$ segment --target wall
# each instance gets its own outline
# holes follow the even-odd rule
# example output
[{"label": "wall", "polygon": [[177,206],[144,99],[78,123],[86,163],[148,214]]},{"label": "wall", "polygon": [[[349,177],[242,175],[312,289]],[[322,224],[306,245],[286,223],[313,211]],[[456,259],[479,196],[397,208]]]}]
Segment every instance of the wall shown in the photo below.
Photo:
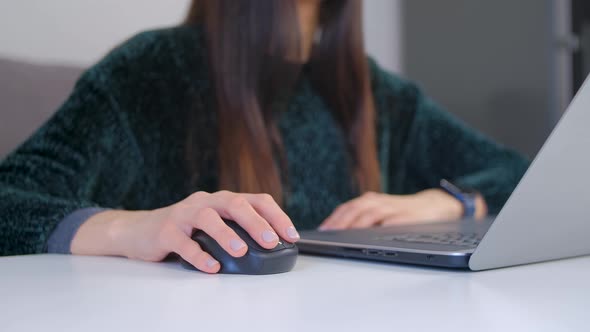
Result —
[{"label": "wall", "polygon": [[365,0],[364,17],[365,40],[367,49],[369,54],[375,55],[380,64],[391,71],[402,72],[404,68],[402,46],[403,48],[403,29],[402,0]]},{"label": "wall", "polygon": [[555,17],[551,0],[496,0],[490,1],[454,0],[437,1],[425,0],[405,0],[404,5],[404,14],[407,19],[404,30],[405,75],[421,83],[426,92],[444,107],[472,125],[498,140],[531,156],[535,155],[545,140],[563,108],[556,107],[560,89],[556,88],[555,68],[558,50],[553,30]]},{"label": "wall", "polygon": [[0,54],[26,58],[43,61],[81,64],[86,65],[94,62],[115,45],[139,31],[154,27],[173,24],[182,18],[188,4],[188,0],[101,0],[97,1],[85,0],[19,0],[17,1],[0,1],[0,21],[2,25],[0,32]]},{"label": "wall", "polygon": [[[87,65],[96,61],[115,45],[137,32],[154,27],[172,25],[183,19],[190,0],[102,0],[98,1],[82,0],[15,0],[13,1],[0,1],[0,55],[30,59],[38,61],[68,63]],[[399,70],[401,66],[399,47],[400,43],[399,14],[399,0],[370,0],[366,2],[365,19],[368,50],[386,67],[392,70]]]}]

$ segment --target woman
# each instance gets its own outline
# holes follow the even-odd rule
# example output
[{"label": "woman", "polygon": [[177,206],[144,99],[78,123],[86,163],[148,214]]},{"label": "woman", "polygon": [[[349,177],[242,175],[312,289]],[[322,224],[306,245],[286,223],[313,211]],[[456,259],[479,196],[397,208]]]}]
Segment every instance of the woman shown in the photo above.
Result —
[{"label": "woman", "polygon": [[[365,56],[362,37],[360,0],[292,0],[288,1],[228,0],[195,0],[185,26],[143,33],[120,46],[82,76],[72,94],[55,116],[0,165],[0,255],[48,252],[87,255],[114,255],[156,262],[175,252],[199,269],[214,274],[221,266],[189,238],[196,228],[208,233],[235,258],[246,254],[246,245],[221,219],[235,219],[262,247],[273,248],[281,238],[295,243],[300,236],[294,228],[340,229],[447,220],[498,212],[529,165],[521,156],[483,137],[438,108],[412,84],[384,71]],[[468,204],[438,187],[442,178],[476,191],[480,194]]]}]

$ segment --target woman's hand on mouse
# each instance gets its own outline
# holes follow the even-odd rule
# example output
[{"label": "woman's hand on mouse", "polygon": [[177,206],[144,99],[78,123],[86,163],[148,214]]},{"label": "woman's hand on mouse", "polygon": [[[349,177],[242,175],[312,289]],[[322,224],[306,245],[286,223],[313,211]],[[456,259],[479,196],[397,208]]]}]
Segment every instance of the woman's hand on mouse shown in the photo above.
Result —
[{"label": "woman's hand on mouse", "polygon": [[148,261],[161,261],[171,253],[176,253],[200,270],[214,274],[220,270],[219,263],[190,238],[195,229],[200,229],[212,237],[233,257],[242,257],[248,250],[246,244],[221,218],[233,220],[248,232],[251,237],[263,247],[269,249],[276,247],[280,237],[289,242],[296,242],[300,238],[292,222],[270,195],[264,194],[242,194],[225,191],[214,193],[199,192],[174,205],[157,210],[132,212],[126,211],[107,211],[93,216],[80,227],[71,244],[72,254],[89,255],[113,255]]},{"label": "woman's hand on mouse", "polygon": [[[334,230],[375,227],[376,226],[412,224],[440,221],[446,221],[460,219],[463,215],[463,208],[461,203],[449,194],[439,189],[430,189],[411,195],[401,196],[370,192],[339,206],[320,226],[319,230]],[[485,201],[480,196],[476,202],[476,218],[484,218],[487,212]]]}]

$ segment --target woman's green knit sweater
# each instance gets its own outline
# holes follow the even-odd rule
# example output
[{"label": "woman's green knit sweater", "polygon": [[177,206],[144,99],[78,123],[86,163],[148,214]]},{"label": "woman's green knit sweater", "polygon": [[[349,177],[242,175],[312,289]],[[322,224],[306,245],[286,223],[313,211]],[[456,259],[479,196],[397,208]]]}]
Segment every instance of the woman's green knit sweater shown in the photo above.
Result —
[{"label": "woman's green knit sweater", "polygon": [[[142,33],[117,48],[80,78],[72,94],[54,116],[29,139],[0,164],[0,255],[40,253],[46,250],[48,238],[64,218],[78,210],[93,207],[134,210],[154,209],[174,203],[196,191],[219,191],[216,152],[216,113],[213,107],[209,73],[201,34],[199,28],[177,27]],[[410,194],[437,186],[442,178],[482,192],[492,213],[498,212],[528,167],[528,161],[515,152],[497,144],[466,126],[426,98],[415,85],[384,71],[369,59],[372,87],[377,110],[377,141],[383,191],[393,194]],[[358,195],[354,189],[344,135],[320,95],[315,93],[304,72],[286,109],[277,119],[286,154],[287,175],[284,207],[298,228],[315,228],[338,205]],[[198,124],[199,165],[191,171],[186,160],[185,149],[187,134],[185,126],[189,112]]]}]

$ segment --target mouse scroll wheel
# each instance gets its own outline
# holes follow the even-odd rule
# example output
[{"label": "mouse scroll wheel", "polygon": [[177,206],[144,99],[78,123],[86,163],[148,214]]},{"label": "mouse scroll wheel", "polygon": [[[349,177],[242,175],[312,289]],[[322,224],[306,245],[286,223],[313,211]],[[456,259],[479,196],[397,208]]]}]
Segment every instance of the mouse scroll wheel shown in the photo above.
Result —
[{"label": "mouse scroll wheel", "polygon": [[285,242],[283,240],[279,240],[277,246],[271,250],[278,250],[285,249],[287,247]]}]

